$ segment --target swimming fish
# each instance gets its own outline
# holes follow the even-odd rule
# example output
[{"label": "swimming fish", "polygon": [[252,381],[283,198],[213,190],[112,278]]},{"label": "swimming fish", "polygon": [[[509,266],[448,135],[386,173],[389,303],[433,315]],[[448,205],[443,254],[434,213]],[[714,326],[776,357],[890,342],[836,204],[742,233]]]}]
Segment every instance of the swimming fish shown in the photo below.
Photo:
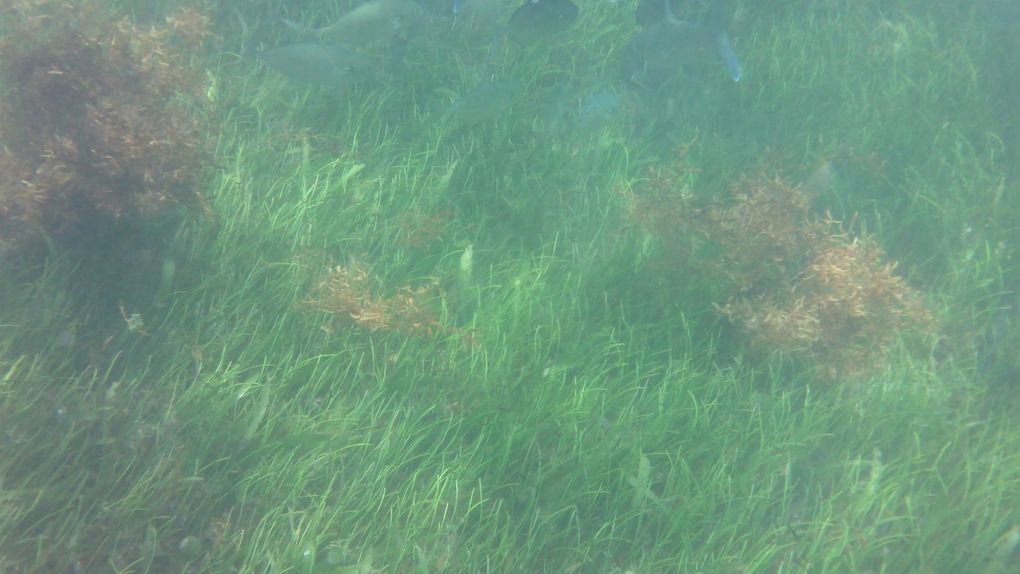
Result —
[{"label": "swimming fish", "polygon": [[358,47],[388,41],[397,36],[405,35],[425,17],[424,9],[414,0],[370,0],[353,9],[333,23],[321,29],[312,29],[296,22],[284,19],[283,23],[303,35],[316,38],[320,40],[340,43],[345,45]]},{"label": "swimming fish", "polygon": [[335,45],[311,43],[300,43],[275,48],[262,54],[261,59],[273,69],[290,80],[302,83],[316,84],[337,87],[348,84],[359,73],[371,72],[374,67],[373,61],[365,55],[350,49]]},{"label": "swimming fish", "polygon": [[697,24],[677,18],[673,11],[669,0],[650,0],[651,5],[659,4],[663,8],[657,11],[645,8],[650,2],[641,5],[637,14],[639,22],[647,22],[647,27],[632,40],[625,53],[625,68],[630,80],[640,85],[652,87],[661,86],[681,74],[684,67],[703,58],[706,52],[713,52],[721,58],[732,79],[739,82],[743,75],[742,67],[732,47],[718,3],[713,3],[706,18]]},{"label": "swimming fish", "polygon": [[523,4],[513,12],[507,23],[507,35],[518,42],[527,43],[564,31],[577,21],[579,14],[579,8],[570,0],[524,0]]}]

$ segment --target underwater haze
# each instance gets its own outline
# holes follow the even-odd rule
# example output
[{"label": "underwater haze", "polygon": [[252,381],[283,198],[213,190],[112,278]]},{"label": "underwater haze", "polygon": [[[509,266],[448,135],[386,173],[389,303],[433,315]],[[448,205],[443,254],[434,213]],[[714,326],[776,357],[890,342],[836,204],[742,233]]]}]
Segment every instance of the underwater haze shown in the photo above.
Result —
[{"label": "underwater haze", "polygon": [[1020,12],[1011,1],[822,0],[5,0],[0,19],[0,571],[15,573],[791,573],[1008,573],[1020,571]]}]

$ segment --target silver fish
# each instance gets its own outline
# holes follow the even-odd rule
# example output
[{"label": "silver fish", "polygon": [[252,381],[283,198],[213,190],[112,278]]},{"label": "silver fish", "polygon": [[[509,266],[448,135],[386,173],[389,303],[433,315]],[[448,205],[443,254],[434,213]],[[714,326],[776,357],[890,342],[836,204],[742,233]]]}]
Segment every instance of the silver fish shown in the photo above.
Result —
[{"label": "silver fish", "polygon": [[349,12],[330,25],[320,29],[312,29],[295,22],[285,19],[284,23],[299,33],[325,41],[335,42],[350,46],[364,46],[389,41],[396,36],[405,35],[424,19],[425,13],[423,8],[413,0],[369,0]]},{"label": "silver fish", "polygon": [[336,87],[348,84],[358,74],[372,73],[375,65],[370,58],[356,51],[336,45],[309,43],[299,43],[276,48],[263,53],[261,57],[271,68],[292,81]]}]

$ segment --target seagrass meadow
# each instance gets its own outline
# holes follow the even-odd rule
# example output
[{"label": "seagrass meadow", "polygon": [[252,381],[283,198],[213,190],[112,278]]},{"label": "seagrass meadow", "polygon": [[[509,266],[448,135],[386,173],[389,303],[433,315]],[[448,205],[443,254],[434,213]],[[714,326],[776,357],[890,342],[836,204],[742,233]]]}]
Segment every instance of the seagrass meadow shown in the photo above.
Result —
[{"label": "seagrass meadow", "polygon": [[[736,82],[712,49],[694,59],[677,56],[677,75],[639,84],[620,63],[636,49],[635,2],[579,0],[577,22],[521,39],[504,29],[518,2],[420,3],[380,29],[392,37],[352,47],[301,37],[356,8],[346,1],[10,0],[0,12],[0,571],[14,573],[667,573],[1020,573],[1020,57],[1020,8],[1006,0],[958,3],[909,0],[722,2],[742,74]],[[674,2],[675,16],[705,22],[714,7]],[[288,44],[302,46],[273,56],[294,58],[281,70],[261,55]]]}]

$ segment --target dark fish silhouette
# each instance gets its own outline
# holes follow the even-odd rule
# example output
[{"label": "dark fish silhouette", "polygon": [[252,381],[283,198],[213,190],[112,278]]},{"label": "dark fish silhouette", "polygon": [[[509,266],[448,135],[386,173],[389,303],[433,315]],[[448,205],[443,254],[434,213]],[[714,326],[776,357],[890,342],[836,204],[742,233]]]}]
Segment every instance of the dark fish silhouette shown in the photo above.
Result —
[{"label": "dark fish silhouette", "polygon": [[579,8],[570,0],[525,0],[523,4],[512,13],[507,24],[507,35],[517,41],[524,43],[532,42],[555,34],[565,30],[575,23],[579,15]]}]

